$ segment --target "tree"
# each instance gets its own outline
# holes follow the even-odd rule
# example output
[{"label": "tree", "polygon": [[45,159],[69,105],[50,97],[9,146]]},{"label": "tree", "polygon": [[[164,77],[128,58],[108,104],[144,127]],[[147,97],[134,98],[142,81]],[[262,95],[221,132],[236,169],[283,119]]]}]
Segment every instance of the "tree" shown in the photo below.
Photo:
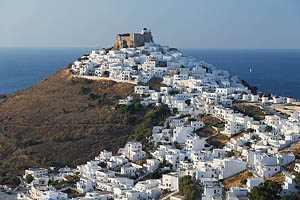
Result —
[{"label": "tree", "polygon": [[0,185],[7,185],[18,186],[20,183],[21,182],[19,178],[15,176],[3,176],[5,177],[0,177]]},{"label": "tree", "polygon": [[240,180],[241,184],[245,185],[247,183],[247,179],[241,179],[241,182]]},{"label": "tree", "polygon": [[253,135],[252,137],[251,135],[251,139],[254,140],[258,139],[258,136]]},{"label": "tree", "polygon": [[296,173],[295,175],[295,179],[294,180],[296,184],[296,188],[300,189],[300,173]]},{"label": "tree", "polygon": [[109,77],[109,71],[104,71],[103,74],[104,77]]},{"label": "tree", "polygon": [[248,197],[251,200],[271,200],[269,199],[276,200],[280,200],[280,192],[282,189],[281,185],[279,183],[269,180],[268,180],[263,183],[259,184],[259,185],[254,187],[249,194]]},{"label": "tree", "polygon": [[251,142],[247,142],[243,145],[250,147],[251,147]]},{"label": "tree", "polygon": [[249,128],[245,131],[248,133],[253,133],[255,130],[251,128]]},{"label": "tree", "polygon": [[192,100],[188,99],[184,101],[186,102],[185,103],[189,106],[191,102],[191,101]]},{"label": "tree", "polygon": [[196,187],[193,181],[191,176],[184,176],[184,177],[180,179],[179,184],[179,189],[180,193],[184,194],[186,200],[194,200],[196,196]]},{"label": "tree", "polygon": [[264,129],[264,132],[272,132],[273,128],[272,127],[267,125]]},{"label": "tree", "polygon": [[138,70],[138,66],[134,65],[136,66],[132,66],[133,71],[134,70]]},{"label": "tree", "polygon": [[281,199],[279,200],[299,200],[298,196],[296,195],[288,195],[281,197]]},{"label": "tree", "polygon": [[29,184],[33,181],[33,176],[31,174],[28,174],[27,176],[26,174],[25,181],[28,185]]},{"label": "tree", "polygon": [[177,90],[171,90],[170,92],[169,90],[169,95],[174,95],[179,93],[179,91]]},{"label": "tree", "polygon": [[231,151],[226,152],[226,156],[225,154],[226,157],[231,157],[235,155],[233,150]]},{"label": "tree", "polygon": [[108,165],[104,162],[101,162],[97,165],[100,166],[102,168],[104,168]]},{"label": "tree", "polygon": [[135,103],[134,106],[135,110],[139,111],[140,110],[143,108],[142,104],[139,102]]}]

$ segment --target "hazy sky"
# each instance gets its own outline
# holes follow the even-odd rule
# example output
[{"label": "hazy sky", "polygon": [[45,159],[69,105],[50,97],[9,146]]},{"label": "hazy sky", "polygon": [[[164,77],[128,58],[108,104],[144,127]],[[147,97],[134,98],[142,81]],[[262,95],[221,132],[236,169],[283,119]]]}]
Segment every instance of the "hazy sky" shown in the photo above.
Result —
[{"label": "hazy sky", "polygon": [[117,33],[132,32],[139,32],[144,27],[151,28],[155,42],[181,48],[296,48],[300,49],[300,0],[146,0],[37,0],[0,0],[0,46],[36,46],[67,47],[71,46],[78,47],[105,47],[112,46]]}]

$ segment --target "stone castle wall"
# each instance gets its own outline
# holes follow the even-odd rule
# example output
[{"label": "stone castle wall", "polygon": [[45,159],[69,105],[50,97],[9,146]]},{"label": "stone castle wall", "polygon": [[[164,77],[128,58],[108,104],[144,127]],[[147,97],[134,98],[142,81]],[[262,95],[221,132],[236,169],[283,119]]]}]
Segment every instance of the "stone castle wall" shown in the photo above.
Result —
[{"label": "stone castle wall", "polygon": [[141,33],[120,34],[118,35],[116,40],[114,46],[115,49],[126,48],[133,48],[141,46],[144,46],[145,42],[153,42],[153,38],[151,32],[147,32],[140,34]]}]

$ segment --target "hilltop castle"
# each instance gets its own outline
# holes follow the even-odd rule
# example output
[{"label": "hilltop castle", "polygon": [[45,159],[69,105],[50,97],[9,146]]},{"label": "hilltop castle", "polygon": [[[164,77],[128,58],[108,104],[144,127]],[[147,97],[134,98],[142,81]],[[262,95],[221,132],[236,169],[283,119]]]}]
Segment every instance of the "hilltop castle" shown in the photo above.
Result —
[{"label": "hilltop castle", "polygon": [[146,42],[153,42],[153,38],[150,29],[144,28],[141,33],[132,33],[118,34],[114,45],[114,49],[127,48],[133,48],[141,46],[144,46]]}]

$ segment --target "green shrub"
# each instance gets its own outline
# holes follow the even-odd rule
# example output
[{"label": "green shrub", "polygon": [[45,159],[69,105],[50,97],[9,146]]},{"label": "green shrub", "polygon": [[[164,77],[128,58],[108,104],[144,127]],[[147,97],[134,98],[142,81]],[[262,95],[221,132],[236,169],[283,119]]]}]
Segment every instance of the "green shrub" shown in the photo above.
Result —
[{"label": "green shrub", "polygon": [[19,178],[15,176],[3,176],[5,177],[0,177],[0,185],[7,185],[18,186],[21,182]]},{"label": "green shrub", "polygon": [[273,129],[272,126],[268,126],[268,125],[264,128],[264,132],[272,132]]},{"label": "green shrub", "polygon": [[72,64],[74,63],[69,63],[66,69],[71,69],[72,68]]},{"label": "green shrub", "polygon": [[234,151],[229,151],[226,153],[226,157],[231,157],[235,155]]},{"label": "green shrub", "polygon": [[184,194],[186,200],[194,200],[196,197],[196,186],[193,181],[191,177],[192,176],[184,176],[184,177],[180,179],[179,184],[179,189],[180,193]]},{"label": "green shrub", "polygon": [[253,133],[255,130],[251,128],[249,128],[245,131],[248,133]]},{"label": "green shrub", "polygon": [[170,110],[167,105],[161,105],[161,106],[154,108],[154,110],[146,114],[142,123],[137,126],[133,134],[132,133],[128,139],[130,142],[130,140],[139,141],[146,145],[147,141],[146,137],[150,135],[152,127],[158,125],[162,122],[164,122],[166,118],[170,115]]},{"label": "green shrub", "polygon": [[272,180],[268,180],[263,183],[259,184],[259,185],[254,187],[248,195],[248,198],[251,200],[271,200],[269,199],[276,200],[280,200],[280,192],[282,189],[281,185],[277,182],[271,181]]},{"label": "green shrub", "polygon": [[247,179],[241,179],[241,182],[240,180],[241,184],[245,185],[247,183]]},{"label": "green shrub", "polygon": [[33,176],[31,174],[28,174],[27,176],[26,174],[25,181],[28,185],[29,184],[33,181]]},{"label": "green shrub", "polygon": [[108,165],[104,162],[101,162],[97,165],[100,167],[104,168]]},{"label": "green shrub", "polygon": [[172,90],[168,92],[170,96],[171,95],[174,95],[179,93],[179,91],[177,90]]}]

